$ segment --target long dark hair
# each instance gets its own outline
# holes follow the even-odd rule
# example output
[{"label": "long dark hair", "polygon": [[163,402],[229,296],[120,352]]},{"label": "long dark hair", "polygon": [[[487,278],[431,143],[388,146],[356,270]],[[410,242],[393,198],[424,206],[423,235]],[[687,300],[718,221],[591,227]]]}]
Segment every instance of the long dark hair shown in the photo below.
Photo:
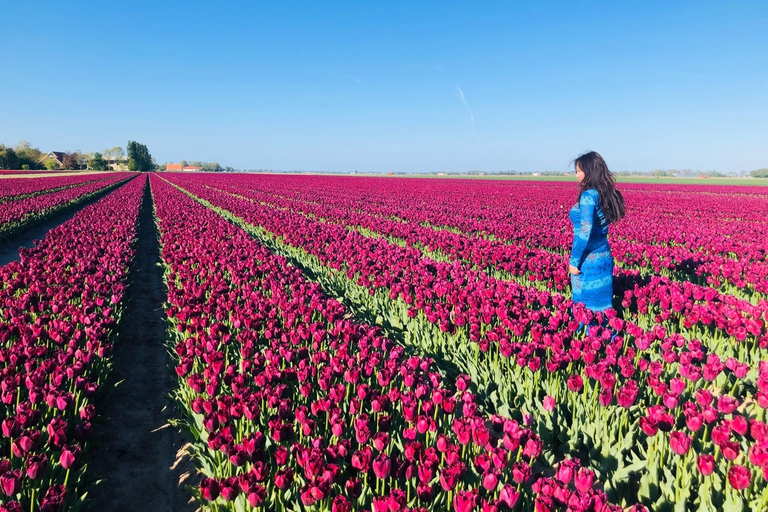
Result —
[{"label": "long dark hair", "polygon": [[580,182],[579,199],[582,193],[588,189],[595,189],[599,196],[599,205],[609,223],[617,222],[625,216],[625,207],[623,197],[616,187],[615,175],[609,170],[607,164],[600,154],[594,151],[590,151],[579,156],[573,161],[574,167],[578,166],[585,174],[584,179]]}]

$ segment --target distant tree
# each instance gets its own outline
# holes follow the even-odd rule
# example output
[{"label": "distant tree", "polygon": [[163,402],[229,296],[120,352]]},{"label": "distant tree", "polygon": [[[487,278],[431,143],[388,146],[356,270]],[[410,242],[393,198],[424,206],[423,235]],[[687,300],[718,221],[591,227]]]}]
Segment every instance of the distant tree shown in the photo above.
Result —
[{"label": "distant tree", "polygon": [[19,166],[19,159],[14,149],[3,146],[0,150],[0,169],[17,169]]},{"label": "distant tree", "polygon": [[140,171],[144,172],[153,170],[155,165],[146,145],[144,145],[134,141],[129,141],[127,147],[127,153],[129,160],[129,170],[134,171]]},{"label": "distant tree", "polygon": [[750,176],[752,177],[759,178],[768,178],[768,168],[759,168],[761,169],[756,169],[750,172]]},{"label": "distant tree", "polygon": [[64,153],[62,159],[62,168],[71,170],[77,168],[78,166],[74,153]]},{"label": "distant tree", "polygon": [[15,152],[21,165],[27,165],[31,168],[38,167],[43,156],[43,153],[37,148],[32,148],[28,142],[23,140],[18,142],[15,148]]},{"label": "distant tree", "polygon": [[49,170],[55,170],[59,168],[59,164],[53,159],[47,159],[45,162],[45,168]]},{"label": "distant tree", "polygon": [[182,170],[183,168],[188,166],[188,162],[186,160],[182,160],[181,162]]},{"label": "distant tree", "polygon": [[30,170],[30,166],[28,164],[24,164],[21,166],[22,170]]},{"label": "distant tree", "polygon": [[125,152],[123,148],[119,146],[117,146],[108,150],[111,158],[115,159],[115,170],[119,170],[121,164],[121,160],[125,157]]},{"label": "distant tree", "polygon": [[107,169],[107,163],[102,157],[101,153],[96,152],[90,160],[89,159],[88,165],[91,169],[96,170],[102,171]]},{"label": "distant tree", "polygon": [[76,169],[86,169],[89,156],[82,153],[82,151],[78,149],[71,153],[72,158]]}]

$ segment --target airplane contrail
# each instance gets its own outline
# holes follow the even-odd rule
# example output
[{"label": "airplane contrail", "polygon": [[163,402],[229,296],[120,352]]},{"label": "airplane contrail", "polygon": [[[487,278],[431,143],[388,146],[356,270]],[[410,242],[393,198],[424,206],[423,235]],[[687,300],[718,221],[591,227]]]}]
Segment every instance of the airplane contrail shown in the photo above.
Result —
[{"label": "airplane contrail", "polygon": [[461,87],[457,86],[457,91],[458,89],[459,96],[469,115],[470,119],[473,136],[476,136],[474,122],[474,118],[466,100],[464,93]]},{"label": "airplane contrail", "polygon": [[343,76],[358,83],[362,83],[362,81],[353,77],[348,75],[345,75]]}]

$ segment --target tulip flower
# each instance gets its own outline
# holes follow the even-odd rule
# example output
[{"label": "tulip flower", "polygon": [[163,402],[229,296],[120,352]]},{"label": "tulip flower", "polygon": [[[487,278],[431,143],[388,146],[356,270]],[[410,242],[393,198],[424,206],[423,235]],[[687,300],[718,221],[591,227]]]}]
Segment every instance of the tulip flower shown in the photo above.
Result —
[{"label": "tulip flower", "polygon": [[735,463],[730,469],[728,473],[728,481],[732,487],[738,490],[746,489],[750,485],[751,475],[751,471],[746,467]]},{"label": "tulip flower", "polygon": [[61,466],[65,469],[69,469],[73,467],[77,461],[81,450],[78,446],[72,447],[65,445],[62,449],[60,456],[60,462]]},{"label": "tulip flower", "polygon": [[3,475],[0,475],[0,488],[5,496],[14,496],[21,491],[21,484],[22,474],[21,470],[6,471]]},{"label": "tulip flower", "polygon": [[675,431],[670,434],[670,446],[675,453],[679,455],[685,455],[689,451],[692,442],[692,438],[684,433],[680,431]]},{"label": "tulip flower", "polygon": [[200,483],[200,490],[201,494],[205,500],[209,501],[213,501],[218,497],[220,493],[220,489],[218,481],[214,479],[208,478],[203,478]]},{"label": "tulip flower", "polygon": [[505,484],[502,488],[499,495],[499,506],[511,510],[515,507],[519,499],[520,495],[513,485]]},{"label": "tulip flower", "polygon": [[454,495],[453,505],[455,512],[471,512],[475,508],[477,501],[478,493],[477,489],[472,489],[468,491],[459,491]]},{"label": "tulip flower", "polygon": [[390,476],[391,466],[391,461],[389,457],[384,454],[381,454],[375,458],[373,462],[373,467],[374,473],[378,479],[385,479]]},{"label": "tulip flower", "polygon": [[574,477],[574,485],[578,491],[584,493],[588,491],[592,486],[594,482],[595,478],[594,472],[587,468],[580,468],[576,473]]},{"label": "tulip flower", "polygon": [[708,476],[712,474],[714,470],[715,466],[715,461],[713,456],[708,454],[700,454],[697,458],[697,466],[700,473],[704,476]]}]

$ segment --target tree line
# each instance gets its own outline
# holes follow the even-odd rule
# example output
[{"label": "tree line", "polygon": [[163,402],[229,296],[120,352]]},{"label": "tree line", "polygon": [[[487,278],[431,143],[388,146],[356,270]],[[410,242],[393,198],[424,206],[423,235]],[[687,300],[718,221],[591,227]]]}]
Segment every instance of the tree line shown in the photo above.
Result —
[{"label": "tree line", "polygon": [[[158,165],[145,145],[135,141],[129,141],[125,149],[120,146],[109,148],[99,151],[86,153],[79,151],[57,152],[54,158],[45,158],[49,154],[31,146],[28,141],[19,141],[14,148],[0,143],[0,169],[40,169],[56,170],[60,169],[75,170],[87,169],[99,171],[116,170],[147,171],[166,169],[164,165]],[[228,167],[222,167],[218,162],[182,161],[182,166],[195,166],[206,172],[230,172],[235,169]]]},{"label": "tree line", "polygon": [[38,148],[32,147],[28,141],[20,141],[13,147],[0,144],[0,169],[20,170],[56,170],[60,169],[77,170],[87,169],[100,171],[124,169],[138,171],[149,171],[159,168],[148,150],[147,146],[134,141],[128,141],[127,152],[120,146],[105,149],[101,152],[93,152],[85,153],[79,150],[63,152],[57,152],[51,157],[52,152],[46,154]]},{"label": "tree line", "polygon": [[0,169],[25,169],[25,170],[42,168],[41,164],[44,154],[37,148],[32,148],[27,141],[19,141],[14,148],[0,143]]}]

